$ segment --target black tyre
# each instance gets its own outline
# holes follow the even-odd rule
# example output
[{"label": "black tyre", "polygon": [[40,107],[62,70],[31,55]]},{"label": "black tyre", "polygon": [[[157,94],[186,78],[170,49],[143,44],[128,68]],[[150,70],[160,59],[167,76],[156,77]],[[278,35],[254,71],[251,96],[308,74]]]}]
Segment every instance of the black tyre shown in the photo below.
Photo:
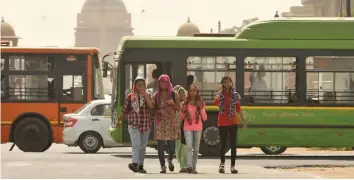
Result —
[{"label": "black tyre", "polygon": [[260,148],[265,154],[270,155],[278,155],[286,151],[287,148],[283,146],[262,146],[264,147],[260,147]]},{"label": "black tyre", "polygon": [[78,143],[81,150],[86,153],[94,153],[98,152],[101,147],[102,147],[103,143],[103,141],[101,137],[98,133],[94,132],[85,132],[79,137],[79,141]]},{"label": "black tyre", "polygon": [[21,150],[25,152],[43,152],[48,149],[51,145],[52,144],[51,139],[51,133],[49,128],[44,122],[37,118],[33,117],[30,117],[23,119],[15,126],[14,133],[14,141],[17,147]]},{"label": "black tyre", "polygon": [[[200,143],[199,153],[204,156],[211,157],[218,157],[220,154],[220,143],[219,130],[216,126],[212,125],[203,130],[203,131]],[[229,144],[227,144],[227,147],[225,152],[223,153],[227,153],[230,149]]]}]

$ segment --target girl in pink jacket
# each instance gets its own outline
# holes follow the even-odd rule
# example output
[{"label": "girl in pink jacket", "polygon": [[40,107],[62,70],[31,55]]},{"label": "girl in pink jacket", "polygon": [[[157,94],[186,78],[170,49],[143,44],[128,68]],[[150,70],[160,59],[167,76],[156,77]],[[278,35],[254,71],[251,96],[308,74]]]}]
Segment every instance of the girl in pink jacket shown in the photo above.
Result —
[{"label": "girl in pink jacket", "polygon": [[199,151],[200,141],[202,133],[203,126],[202,121],[207,121],[207,115],[205,109],[205,104],[200,95],[198,86],[194,84],[191,84],[188,89],[188,93],[185,101],[182,106],[180,113],[180,119],[184,124],[184,134],[186,142],[187,148],[187,156],[188,172],[191,173],[197,174],[196,167]]}]

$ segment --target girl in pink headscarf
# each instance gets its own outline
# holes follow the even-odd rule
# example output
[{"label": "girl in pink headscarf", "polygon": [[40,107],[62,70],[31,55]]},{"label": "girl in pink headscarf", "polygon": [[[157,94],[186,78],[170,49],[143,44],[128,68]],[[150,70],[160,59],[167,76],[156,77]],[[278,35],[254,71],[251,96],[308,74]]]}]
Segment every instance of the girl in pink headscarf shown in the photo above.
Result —
[{"label": "girl in pink headscarf", "polygon": [[158,154],[161,167],[160,173],[166,173],[166,169],[164,154],[165,144],[167,141],[168,149],[168,167],[171,172],[175,171],[174,170],[174,166],[172,162],[175,152],[175,140],[180,139],[180,132],[178,122],[176,118],[176,111],[179,111],[180,107],[180,102],[178,94],[173,91],[173,87],[171,82],[169,76],[164,74],[159,77],[158,81],[158,85],[157,92],[154,94],[153,99],[156,104],[155,105],[156,116],[155,121],[155,138],[158,144]]}]

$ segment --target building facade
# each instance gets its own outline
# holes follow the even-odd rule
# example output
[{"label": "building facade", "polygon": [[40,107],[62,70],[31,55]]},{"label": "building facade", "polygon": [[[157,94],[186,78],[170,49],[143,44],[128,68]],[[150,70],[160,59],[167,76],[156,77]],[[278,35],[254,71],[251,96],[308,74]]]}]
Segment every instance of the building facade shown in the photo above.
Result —
[{"label": "building facade", "polygon": [[[80,47],[98,47],[100,50],[100,56],[101,58],[108,53],[116,50],[119,44],[120,40],[123,36],[133,36],[133,29],[131,26],[131,14],[127,12],[126,6],[124,4],[122,0],[86,0],[82,8],[81,12],[77,14],[77,26],[75,29],[75,46]],[[112,85],[111,78],[104,78],[104,85],[105,93],[111,93],[111,87]],[[112,63],[113,63],[112,59],[107,59]]]},{"label": "building facade", "polygon": [[[346,1],[348,0],[301,0],[303,6],[294,6],[290,7],[290,11],[282,13],[283,18],[284,17],[345,17],[347,16],[346,11]],[[351,9],[353,9],[354,9],[354,0],[351,0]],[[353,10],[351,11],[353,14]]]}]

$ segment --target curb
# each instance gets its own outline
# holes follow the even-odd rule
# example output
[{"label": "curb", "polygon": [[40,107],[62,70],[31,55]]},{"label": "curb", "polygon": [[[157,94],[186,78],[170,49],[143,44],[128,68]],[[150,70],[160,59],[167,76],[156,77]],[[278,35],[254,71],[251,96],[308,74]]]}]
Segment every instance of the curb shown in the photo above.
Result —
[{"label": "curb", "polygon": [[[250,160],[254,159],[255,160],[259,159],[278,160],[283,160],[281,159],[288,160],[337,160],[348,161],[352,161],[354,160],[354,156],[352,155],[239,155],[238,154],[237,159],[243,159]],[[111,155],[113,156],[123,158],[131,158],[131,154],[129,153],[123,153],[125,154],[119,153],[115,153]],[[147,154],[146,153],[145,158],[158,158],[158,154]],[[216,156],[211,157],[203,156],[199,156],[199,159],[219,159],[219,157],[214,157]],[[226,159],[230,159],[230,155],[226,155]],[[167,157],[166,153],[164,157]]]}]

